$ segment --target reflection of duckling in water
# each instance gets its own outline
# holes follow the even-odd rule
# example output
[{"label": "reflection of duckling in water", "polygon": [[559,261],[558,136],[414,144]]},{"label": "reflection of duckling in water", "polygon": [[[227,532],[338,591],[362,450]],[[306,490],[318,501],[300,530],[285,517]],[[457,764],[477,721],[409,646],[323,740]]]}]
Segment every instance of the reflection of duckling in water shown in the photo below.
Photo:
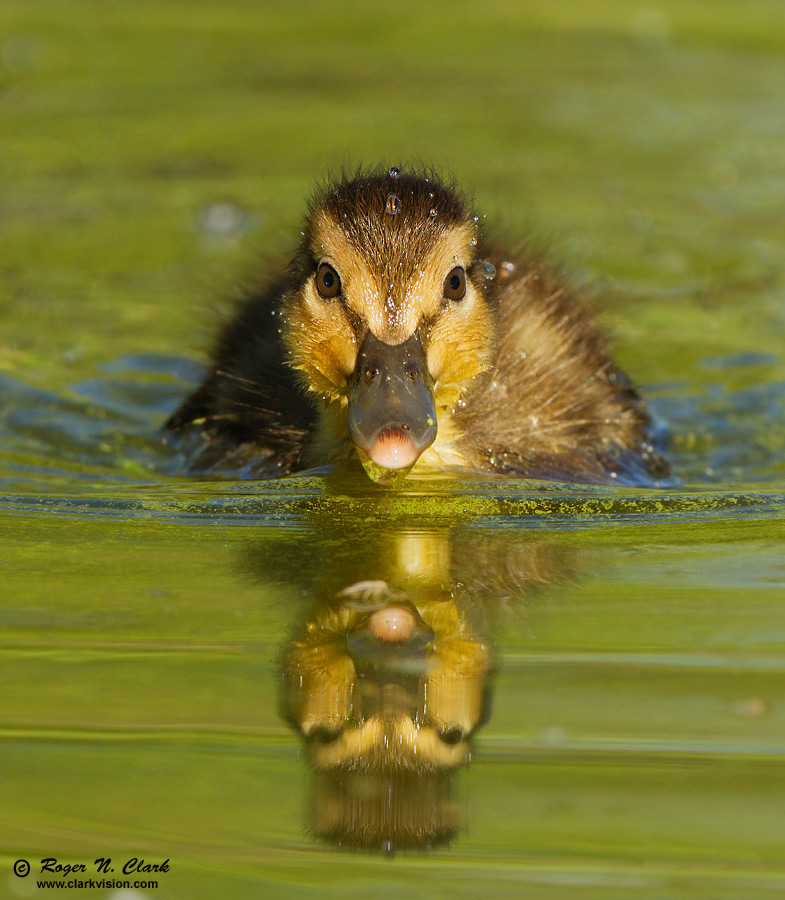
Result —
[{"label": "reflection of duckling in water", "polygon": [[469,761],[471,737],[482,724],[486,713],[487,680],[491,665],[487,646],[472,630],[463,611],[436,584],[424,589],[428,598],[414,605],[408,596],[379,580],[352,584],[329,603],[319,604],[303,633],[286,648],[282,707],[285,717],[305,739],[308,759],[316,775],[310,828],[315,836],[342,846],[387,850],[433,847],[453,838],[460,826],[460,816],[451,792],[455,772]]},{"label": "reflection of duckling in water", "polygon": [[[457,536],[446,530],[402,531],[374,528],[370,541],[359,541],[361,528],[350,526],[345,548],[361,546],[349,557],[331,558],[316,602],[300,620],[282,655],[281,708],[284,718],[302,737],[315,780],[308,828],[315,837],[347,847],[389,851],[406,848],[432,848],[449,841],[461,830],[462,812],[453,795],[457,773],[470,761],[474,736],[489,717],[492,661],[488,638],[489,625],[510,596],[519,601],[564,578],[571,569],[571,550],[547,543],[533,543],[518,536],[512,542],[492,540],[470,533]],[[341,575],[362,579],[335,591]],[[260,572],[264,573],[272,558],[266,551]],[[302,556],[300,542],[289,552]]]},{"label": "reflection of duckling in water", "polygon": [[649,443],[649,419],[636,392],[608,355],[581,301],[534,260],[504,254],[488,243],[467,200],[432,176],[391,171],[365,173],[327,185],[313,200],[298,254],[282,278],[248,297],[220,337],[208,377],[169,420],[170,429],[198,428],[199,446],[192,466],[197,469],[244,467],[259,475],[275,475],[359,458],[372,479],[388,484],[407,474],[416,463],[417,471],[462,467],[482,472],[596,483],[649,483],[668,469]]}]

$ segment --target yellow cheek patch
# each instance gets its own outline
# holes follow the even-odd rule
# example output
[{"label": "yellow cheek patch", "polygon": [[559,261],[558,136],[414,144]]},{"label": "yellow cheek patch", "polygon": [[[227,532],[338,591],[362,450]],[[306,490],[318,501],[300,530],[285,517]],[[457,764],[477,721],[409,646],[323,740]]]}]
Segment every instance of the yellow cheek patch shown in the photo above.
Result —
[{"label": "yellow cheek patch", "polygon": [[[310,282],[298,296],[289,304],[285,319],[287,325],[283,335],[292,366],[303,372],[308,389],[333,399],[346,392],[348,379],[354,369],[357,352],[357,345],[353,329],[340,305],[320,298]],[[315,295],[309,298],[308,293]]]},{"label": "yellow cheek patch", "polygon": [[467,290],[467,297],[462,303],[472,303],[464,309],[456,304],[444,310],[430,331],[427,354],[428,367],[435,382],[435,392],[437,399],[450,403],[455,402],[468,381],[492,366],[495,346],[493,321],[485,300],[479,297],[469,298]]}]

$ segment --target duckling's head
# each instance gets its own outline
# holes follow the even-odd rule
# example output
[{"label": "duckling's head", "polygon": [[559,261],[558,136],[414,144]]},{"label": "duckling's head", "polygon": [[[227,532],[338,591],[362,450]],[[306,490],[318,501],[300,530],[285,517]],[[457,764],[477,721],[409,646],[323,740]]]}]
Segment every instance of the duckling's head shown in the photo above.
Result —
[{"label": "duckling's head", "polygon": [[364,173],[327,184],[313,200],[296,263],[296,287],[285,297],[283,334],[291,365],[300,372],[307,389],[324,399],[326,414],[353,445],[371,479],[387,484],[407,473],[435,440],[441,423],[471,380],[490,365],[495,343],[488,285],[490,263],[484,260],[479,222],[465,199],[431,175],[401,173],[396,167],[388,171]]}]

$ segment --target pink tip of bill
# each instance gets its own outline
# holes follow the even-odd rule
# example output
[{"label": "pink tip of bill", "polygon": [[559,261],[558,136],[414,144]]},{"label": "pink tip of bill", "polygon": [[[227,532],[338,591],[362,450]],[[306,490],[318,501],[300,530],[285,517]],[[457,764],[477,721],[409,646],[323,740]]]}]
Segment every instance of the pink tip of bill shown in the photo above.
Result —
[{"label": "pink tip of bill", "polygon": [[413,466],[419,455],[411,438],[402,430],[398,428],[391,428],[383,431],[374,441],[371,447],[367,452],[371,460],[379,466],[388,469],[407,469]]},{"label": "pink tip of bill", "polygon": [[375,612],[368,618],[368,627],[371,634],[376,640],[386,643],[398,644],[407,642],[411,639],[417,623],[414,613],[405,607],[389,606]]}]

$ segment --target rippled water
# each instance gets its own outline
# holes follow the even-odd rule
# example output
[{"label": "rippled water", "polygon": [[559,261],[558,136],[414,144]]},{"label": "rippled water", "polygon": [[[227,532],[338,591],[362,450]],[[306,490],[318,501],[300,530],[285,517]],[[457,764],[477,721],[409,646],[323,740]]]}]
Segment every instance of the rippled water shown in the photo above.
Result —
[{"label": "rippled water", "polygon": [[[756,357],[706,361],[713,382],[697,396],[678,385],[651,389],[654,407],[670,432],[677,483],[669,490],[639,491],[493,479],[416,480],[403,492],[316,474],[269,482],[185,479],[181,452],[164,444],[159,426],[199,373],[199,366],[177,357],[139,356],[107,362],[98,376],[49,394],[5,378],[0,506],[5,536],[3,631],[5,816],[18,838],[19,856],[172,858],[167,896],[186,896],[195,884],[246,896],[246,878],[287,895],[305,880],[335,878],[327,892],[375,890],[416,879],[418,896],[433,896],[444,873],[458,895],[506,896],[526,885],[544,897],[577,884],[587,896],[776,896],[784,887],[776,871],[782,851],[783,655],[782,455],[783,385],[766,381],[731,392],[722,379],[767,362]],[[364,614],[387,601],[362,586],[376,583],[417,607],[432,635],[443,668],[430,671],[430,714],[439,723],[448,755],[437,773],[383,761],[370,773],[331,767],[329,754],[352,756],[333,736],[345,663],[390,667],[357,647]],[[404,853],[392,869],[377,870],[373,852],[330,866],[321,848],[359,843],[380,854]],[[409,701],[383,694],[362,702],[418,704],[416,686]],[[414,656],[400,678],[424,676]]]},{"label": "rippled water", "polygon": [[[62,896],[141,900],[156,897],[492,897],[755,900],[785,893],[785,525],[785,283],[782,272],[785,126],[781,114],[785,27],[778,4],[546,4],[537,9],[492,2],[477,10],[439,3],[393,18],[388,6],[349,11],[193,1],[186,15],[168,4],[11,3],[0,9],[0,112],[2,119],[0,314],[0,897],[33,897],[41,858],[84,864],[95,879],[95,859],[169,861],[158,888],[125,895],[107,887],[57,890]],[[278,481],[185,475],[188,446],[165,441],[160,425],[201,375],[198,349],[210,327],[211,282],[232,283],[247,248],[284,245],[314,175],[345,160],[346,147],[363,160],[421,158],[457,172],[498,230],[522,235],[532,214],[566,261],[603,297],[619,360],[639,383],[664,433],[675,476],[666,489],[618,489],[489,478],[414,479],[399,492],[317,471]],[[369,637],[390,604],[416,637],[408,653],[383,653]],[[11,874],[17,859],[29,859],[34,875]]]}]

